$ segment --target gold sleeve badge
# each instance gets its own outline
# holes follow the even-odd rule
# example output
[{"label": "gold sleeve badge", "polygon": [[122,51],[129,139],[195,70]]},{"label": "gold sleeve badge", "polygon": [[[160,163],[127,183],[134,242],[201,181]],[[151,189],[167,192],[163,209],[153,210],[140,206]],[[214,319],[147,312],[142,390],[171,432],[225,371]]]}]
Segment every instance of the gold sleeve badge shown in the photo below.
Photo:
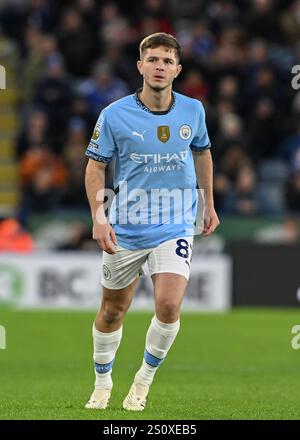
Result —
[{"label": "gold sleeve badge", "polygon": [[98,123],[95,127],[92,137],[92,140],[97,141],[99,139],[100,135],[100,126]]}]

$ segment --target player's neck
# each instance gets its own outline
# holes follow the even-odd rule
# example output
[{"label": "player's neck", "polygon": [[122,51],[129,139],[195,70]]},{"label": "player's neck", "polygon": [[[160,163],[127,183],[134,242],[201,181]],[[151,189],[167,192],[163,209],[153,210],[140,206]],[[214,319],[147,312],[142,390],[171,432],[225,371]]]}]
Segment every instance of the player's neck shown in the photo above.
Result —
[{"label": "player's neck", "polygon": [[155,91],[144,86],[139,94],[139,98],[146,107],[153,111],[166,111],[170,108],[172,101],[172,93],[171,89],[167,89],[163,90]]}]

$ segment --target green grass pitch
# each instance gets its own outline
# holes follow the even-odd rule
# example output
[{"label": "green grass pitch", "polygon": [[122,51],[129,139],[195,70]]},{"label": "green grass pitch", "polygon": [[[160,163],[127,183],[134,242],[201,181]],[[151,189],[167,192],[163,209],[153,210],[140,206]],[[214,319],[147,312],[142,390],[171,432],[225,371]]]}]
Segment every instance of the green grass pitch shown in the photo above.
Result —
[{"label": "green grass pitch", "polygon": [[128,413],[121,408],[122,401],[142,360],[145,336],[152,314],[133,312],[127,315],[124,325],[123,339],[117,355],[113,372],[114,387],[109,407],[104,411],[84,409],[84,405],[92,392],[94,380],[92,358],[91,326],[95,314],[90,312],[50,311],[24,311],[0,310],[0,324],[6,327],[7,348],[0,351],[0,419],[102,419],[106,420],[141,419],[151,420],[166,419],[191,420],[214,419],[300,419],[300,389],[299,384],[300,350],[292,350],[291,343],[293,326],[300,323],[300,315],[296,309],[235,309],[226,313],[182,313],[181,330],[164,363],[159,369],[149,394],[147,409],[141,413]]}]

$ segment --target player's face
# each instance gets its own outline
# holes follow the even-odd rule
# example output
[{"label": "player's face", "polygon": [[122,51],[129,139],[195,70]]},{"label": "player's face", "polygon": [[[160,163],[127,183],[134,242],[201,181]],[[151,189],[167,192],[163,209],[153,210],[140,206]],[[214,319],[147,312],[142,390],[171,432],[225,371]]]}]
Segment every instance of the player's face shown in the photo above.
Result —
[{"label": "player's face", "polygon": [[143,76],[145,83],[151,88],[155,90],[163,90],[172,86],[172,82],[179,74],[182,68],[181,66],[177,61],[174,49],[167,48],[163,46],[151,49],[151,48],[146,50],[141,61],[137,62],[138,69]]}]

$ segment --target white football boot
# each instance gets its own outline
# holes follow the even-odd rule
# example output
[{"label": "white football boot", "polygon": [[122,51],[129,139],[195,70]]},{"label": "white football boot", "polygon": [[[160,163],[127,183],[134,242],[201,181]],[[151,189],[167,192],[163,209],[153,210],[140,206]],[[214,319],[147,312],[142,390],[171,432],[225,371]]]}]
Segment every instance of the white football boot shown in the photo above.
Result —
[{"label": "white football boot", "polygon": [[145,384],[143,384],[137,381],[137,377],[135,377],[135,379],[130,389],[128,394],[124,400],[123,403],[123,408],[130,411],[142,411],[145,409],[148,391],[149,391],[149,386]]},{"label": "white football boot", "polygon": [[85,408],[90,409],[104,409],[107,407],[110,397],[111,393],[111,389],[95,389],[90,398],[90,399],[85,406]]}]

